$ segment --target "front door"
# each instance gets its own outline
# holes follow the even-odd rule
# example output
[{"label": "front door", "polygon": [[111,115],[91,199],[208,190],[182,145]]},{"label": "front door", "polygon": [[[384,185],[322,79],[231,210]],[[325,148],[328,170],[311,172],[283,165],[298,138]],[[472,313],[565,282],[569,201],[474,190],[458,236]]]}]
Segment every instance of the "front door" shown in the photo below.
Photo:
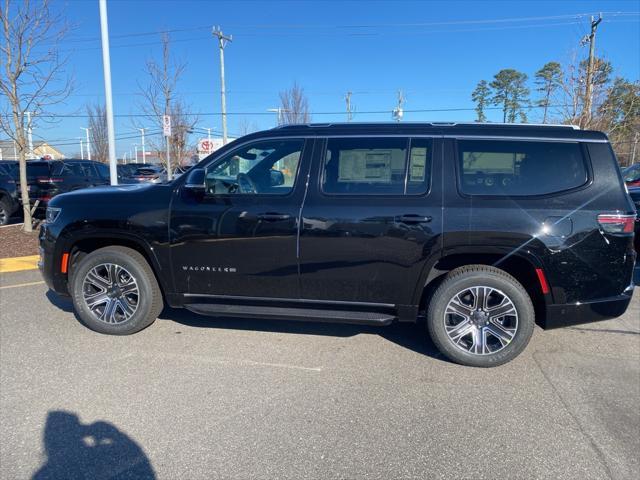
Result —
[{"label": "front door", "polygon": [[175,192],[171,208],[170,229],[171,257],[176,293],[196,295],[217,295],[253,297],[299,298],[297,246],[298,219],[305,189],[305,179],[311,142],[300,138],[254,140],[211,160],[206,166],[206,194],[196,194],[186,189],[180,189]]},{"label": "front door", "polygon": [[435,259],[442,241],[442,214],[441,157],[440,142],[428,138],[374,137],[370,138],[338,137],[325,139],[324,146],[314,156],[313,172],[317,172],[318,180],[310,183],[302,214],[302,228],[300,238],[301,295],[303,299],[315,300],[402,305],[412,305],[425,264]]}]

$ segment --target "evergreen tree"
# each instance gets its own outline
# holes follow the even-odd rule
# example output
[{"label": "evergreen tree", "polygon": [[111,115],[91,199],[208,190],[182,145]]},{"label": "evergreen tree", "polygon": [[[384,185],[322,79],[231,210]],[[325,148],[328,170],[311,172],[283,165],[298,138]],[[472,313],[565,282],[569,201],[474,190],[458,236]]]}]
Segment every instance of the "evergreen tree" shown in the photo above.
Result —
[{"label": "evergreen tree", "polygon": [[535,103],[543,108],[543,123],[547,123],[548,111],[550,105],[551,97],[561,84],[562,80],[562,66],[557,62],[553,61],[545,64],[535,75],[535,82],[538,87],[536,90],[543,96]]},{"label": "evergreen tree", "polygon": [[487,81],[481,80],[477,85],[475,90],[472,93],[472,100],[476,103],[477,121],[480,122],[486,122],[487,118],[484,112],[485,107],[490,103],[491,90]]},{"label": "evergreen tree", "polygon": [[526,122],[526,113],[524,108],[528,102],[529,89],[526,87],[527,75],[514,69],[503,69],[495,75],[493,80],[490,85],[493,90],[492,104],[502,106],[503,112],[503,122],[514,123],[519,116],[521,122]]}]

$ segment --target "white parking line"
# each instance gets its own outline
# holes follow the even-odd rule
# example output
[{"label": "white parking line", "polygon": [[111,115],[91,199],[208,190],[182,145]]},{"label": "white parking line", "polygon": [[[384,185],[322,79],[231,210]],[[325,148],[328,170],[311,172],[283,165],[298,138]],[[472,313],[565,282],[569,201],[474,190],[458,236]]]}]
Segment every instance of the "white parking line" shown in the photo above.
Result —
[{"label": "white parking line", "polygon": [[261,362],[245,359],[238,359],[214,357],[208,357],[200,355],[182,354],[166,353],[158,355],[143,353],[129,353],[119,359],[122,360],[133,357],[140,356],[152,359],[174,358],[184,360],[194,360],[206,363],[221,364],[219,365],[232,364],[250,366],[281,368],[306,371],[321,372],[323,367],[308,367],[297,365],[279,363]]},{"label": "white parking line", "polygon": [[34,282],[31,282],[18,284],[12,285],[0,286],[0,290],[4,289],[17,288],[30,286],[43,284],[46,282],[42,281],[38,281]]}]

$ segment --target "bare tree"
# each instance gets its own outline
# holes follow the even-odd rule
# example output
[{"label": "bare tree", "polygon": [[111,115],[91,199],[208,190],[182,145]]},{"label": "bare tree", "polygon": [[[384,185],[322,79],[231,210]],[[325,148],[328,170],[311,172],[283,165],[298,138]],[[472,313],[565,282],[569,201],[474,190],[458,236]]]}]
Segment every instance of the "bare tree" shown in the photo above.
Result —
[{"label": "bare tree", "polygon": [[294,124],[309,123],[311,118],[309,110],[308,101],[303,89],[298,84],[294,82],[293,86],[289,89],[279,93],[281,104],[281,119],[284,124]]},{"label": "bare tree", "polygon": [[[170,36],[165,32],[161,36],[162,46],[162,58],[159,63],[154,59],[148,59],[144,68],[148,78],[148,83],[145,87],[138,83],[142,100],[141,108],[147,118],[161,128],[163,115],[171,115],[172,133],[170,139],[170,153],[172,164],[166,168],[171,168],[180,163],[186,151],[189,134],[197,122],[197,117],[188,113],[188,107],[176,92],[178,82],[187,66],[186,62],[179,62],[172,58],[170,52]],[[166,164],[166,150],[163,146],[163,142],[151,138],[150,143],[160,154],[161,160]]]},{"label": "bare tree", "polygon": [[255,122],[249,122],[246,118],[241,120],[238,126],[238,132],[240,136],[244,136],[257,131],[258,127]]},{"label": "bare tree", "polygon": [[108,162],[109,149],[108,146],[108,136],[106,112],[105,106],[101,105],[88,105],[87,108],[88,121],[90,130],[90,137],[92,152],[96,160],[104,163]]},{"label": "bare tree", "polygon": [[19,159],[20,187],[24,216],[24,231],[32,232],[32,222],[26,174],[27,139],[24,131],[31,129],[37,119],[47,114],[48,108],[65,100],[72,90],[72,81],[65,70],[68,57],[60,57],[57,46],[67,33],[69,29],[62,15],[50,11],[50,0],[13,2],[6,0],[0,8],[1,37],[0,44],[0,91],[6,100],[0,101],[0,129],[16,143]]}]

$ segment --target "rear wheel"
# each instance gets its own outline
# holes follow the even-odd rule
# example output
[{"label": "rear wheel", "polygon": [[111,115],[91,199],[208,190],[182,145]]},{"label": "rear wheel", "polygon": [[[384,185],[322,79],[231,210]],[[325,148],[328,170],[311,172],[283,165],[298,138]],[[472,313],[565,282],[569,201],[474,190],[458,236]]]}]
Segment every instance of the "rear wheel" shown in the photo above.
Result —
[{"label": "rear wheel", "polygon": [[76,311],[82,322],[91,329],[103,333],[117,335],[125,335],[137,332],[145,328],[155,321],[162,309],[163,305],[161,292],[154,274],[144,257],[136,251],[125,247],[114,246],[100,249],[86,255],[72,271],[71,288],[73,303]]},{"label": "rear wheel", "polygon": [[531,338],[535,322],[535,314],[531,300],[526,291],[516,279],[502,270],[493,267],[481,265],[472,265],[455,269],[449,273],[433,295],[427,311],[427,323],[429,334],[440,351],[454,362],[469,366],[486,367],[498,366],[512,360],[522,352]]},{"label": "rear wheel", "polygon": [[10,204],[6,198],[0,198],[0,225],[7,225],[9,222],[11,214]]}]

